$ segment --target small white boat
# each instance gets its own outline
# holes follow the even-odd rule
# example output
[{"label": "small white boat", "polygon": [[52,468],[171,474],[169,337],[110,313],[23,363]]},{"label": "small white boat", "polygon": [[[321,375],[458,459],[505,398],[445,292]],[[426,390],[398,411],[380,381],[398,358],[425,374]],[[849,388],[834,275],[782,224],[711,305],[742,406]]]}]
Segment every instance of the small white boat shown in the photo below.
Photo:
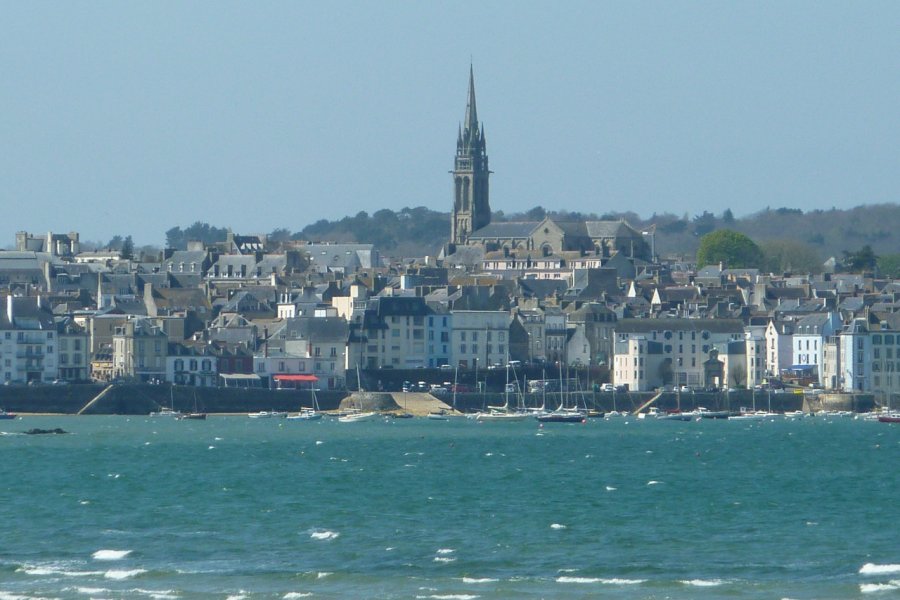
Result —
[{"label": "small white boat", "polygon": [[256,419],[265,418],[285,418],[288,416],[288,412],[277,411],[260,411],[256,413],[249,413],[248,417]]},{"label": "small white boat", "polygon": [[380,413],[374,412],[352,412],[338,418],[339,423],[340,422],[346,423],[370,420],[380,417]]},{"label": "small white boat", "polygon": [[475,414],[474,419],[480,421],[521,421],[531,418],[530,414],[526,412],[516,412],[497,410],[492,410],[485,412],[480,412]]},{"label": "small white boat", "polygon": [[178,418],[182,416],[182,413],[167,407],[161,407],[158,411],[149,413],[149,417],[154,418]]},{"label": "small white boat", "polygon": [[301,408],[300,413],[293,415],[288,415],[286,420],[294,420],[307,421],[318,420],[322,419],[323,415],[322,413],[310,408]]}]

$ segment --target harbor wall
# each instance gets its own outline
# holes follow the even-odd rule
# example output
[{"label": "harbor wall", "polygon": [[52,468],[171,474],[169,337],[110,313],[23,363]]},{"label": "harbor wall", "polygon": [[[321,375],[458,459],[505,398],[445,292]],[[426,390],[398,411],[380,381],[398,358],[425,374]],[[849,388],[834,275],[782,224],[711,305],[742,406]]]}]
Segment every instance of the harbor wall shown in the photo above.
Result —
[{"label": "harbor wall", "polygon": [[[111,414],[144,415],[157,410],[161,407],[170,407],[183,412],[199,411],[211,413],[241,413],[274,410],[297,412],[301,406],[311,406],[312,398],[309,390],[273,390],[257,388],[196,388],[180,386],[137,384],[114,384],[98,401],[85,410],[84,414]],[[61,386],[0,386],[0,406],[10,412],[25,413],[51,413],[76,414],[85,407],[108,386],[98,384]],[[344,391],[317,391],[316,396],[320,408],[324,410],[336,409],[347,395]]]}]

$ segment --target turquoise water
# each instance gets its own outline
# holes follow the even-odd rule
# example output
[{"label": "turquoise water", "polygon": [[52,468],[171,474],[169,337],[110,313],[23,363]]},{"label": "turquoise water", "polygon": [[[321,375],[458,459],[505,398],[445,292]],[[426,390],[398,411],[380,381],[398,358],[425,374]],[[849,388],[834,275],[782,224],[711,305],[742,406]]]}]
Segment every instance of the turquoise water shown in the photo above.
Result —
[{"label": "turquoise water", "polygon": [[[900,426],[845,419],[757,422],[590,421],[585,425],[411,420],[338,423],[211,417],[205,422],[119,417],[34,417],[0,423],[0,490],[0,600],[16,598],[424,598],[455,600],[503,598],[880,598],[900,595],[900,550],[896,514],[900,490]],[[62,427],[72,435],[30,436],[17,434],[32,427]]]}]

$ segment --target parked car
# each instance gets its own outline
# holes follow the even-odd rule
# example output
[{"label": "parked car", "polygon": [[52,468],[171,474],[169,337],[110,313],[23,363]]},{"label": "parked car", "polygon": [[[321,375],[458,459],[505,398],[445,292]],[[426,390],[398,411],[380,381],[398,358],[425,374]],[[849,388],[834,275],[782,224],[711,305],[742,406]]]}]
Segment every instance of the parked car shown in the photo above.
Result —
[{"label": "parked car", "polygon": [[686,385],[682,385],[681,387],[680,385],[679,391],[682,393],[690,393],[692,392],[692,388],[690,386]]},{"label": "parked car", "polygon": [[603,392],[614,392],[615,390],[615,386],[611,383],[603,383],[600,387],[600,391]]},{"label": "parked car", "polygon": [[408,392],[412,391],[412,383],[408,381],[404,381],[401,388],[403,392]]}]

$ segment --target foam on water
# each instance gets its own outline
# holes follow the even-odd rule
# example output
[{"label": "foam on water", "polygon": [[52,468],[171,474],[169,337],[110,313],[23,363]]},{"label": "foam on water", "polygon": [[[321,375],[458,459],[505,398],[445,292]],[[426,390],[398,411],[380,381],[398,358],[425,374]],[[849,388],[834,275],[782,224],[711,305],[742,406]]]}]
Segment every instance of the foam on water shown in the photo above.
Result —
[{"label": "foam on water", "polygon": [[479,595],[465,594],[433,594],[428,596],[418,595],[415,597],[418,599],[451,600],[474,600],[480,597]]},{"label": "foam on water", "polygon": [[104,575],[105,578],[115,580],[122,580],[132,578],[147,572],[146,569],[132,569],[130,570],[109,570]]},{"label": "foam on water", "polygon": [[900,580],[893,580],[887,583],[870,583],[860,584],[859,588],[861,593],[875,593],[893,591],[900,589]]},{"label": "foam on water", "polygon": [[615,491],[618,489],[615,487],[607,485],[606,488],[605,486],[606,491]]},{"label": "foam on water", "polygon": [[16,569],[17,572],[22,572],[28,575],[41,576],[57,576],[80,577],[104,575],[104,571],[81,571],[73,570],[69,567],[55,564],[47,565],[24,565]]},{"label": "foam on water", "polygon": [[102,549],[92,553],[92,559],[100,561],[111,561],[120,560],[128,556],[133,551],[129,550],[116,550]]},{"label": "foam on water", "polygon": [[866,575],[891,574],[896,573],[900,573],[900,564],[885,564],[865,563],[859,570],[859,574]]},{"label": "foam on water", "polygon": [[653,485],[657,485],[661,483],[660,481],[652,480],[651,480],[647,482],[648,487],[649,486]]},{"label": "foam on water", "polygon": [[340,534],[337,532],[325,530],[315,530],[310,533],[310,538],[317,540],[332,540],[337,538]]},{"label": "foam on water", "polygon": [[556,530],[562,530],[567,528],[567,526],[562,524],[556,523],[550,524],[550,528]]},{"label": "foam on water", "polygon": [[332,575],[334,573],[330,572],[318,572],[317,575],[317,579],[323,579],[328,577]]},{"label": "foam on water", "polygon": [[455,549],[447,548],[441,548],[436,551],[437,554],[442,555],[451,554],[455,552]]},{"label": "foam on water", "polygon": [[456,558],[452,557],[446,557],[436,556],[438,557],[434,557],[433,561],[435,562],[444,563],[450,563],[456,561]]},{"label": "foam on water", "polygon": [[283,595],[283,600],[295,600],[301,598],[309,597],[314,594],[311,592],[289,592]]},{"label": "foam on water", "polygon": [[611,585],[638,585],[647,581],[643,579],[604,578],[583,577],[561,576],[556,578],[557,583],[593,584],[595,583]]},{"label": "foam on water", "polygon": [[498,581],[498,579],[492,578],[478,578],[464,577],[460,580],[464,583],[470,584],[493,583]]},{"label": "foam on water", "polygon": [[133,593],[146,595],[156,600],[173,600],[179,597],[175,590],[150,590],[138,588],[128,590]]},{"label": "foam on water", "polygon": [[50,600],[52,599],[36,596],[29,596],[21,595],[10,592],[0,591],[0,600]]},{"label": "foam on water", "polygon": [[681,583],[685,585],[700,587],[714,587],[719,586],[727,582],[723,580],[717,579],[712,580],[694,579],[692,580],[682,580]]}]

